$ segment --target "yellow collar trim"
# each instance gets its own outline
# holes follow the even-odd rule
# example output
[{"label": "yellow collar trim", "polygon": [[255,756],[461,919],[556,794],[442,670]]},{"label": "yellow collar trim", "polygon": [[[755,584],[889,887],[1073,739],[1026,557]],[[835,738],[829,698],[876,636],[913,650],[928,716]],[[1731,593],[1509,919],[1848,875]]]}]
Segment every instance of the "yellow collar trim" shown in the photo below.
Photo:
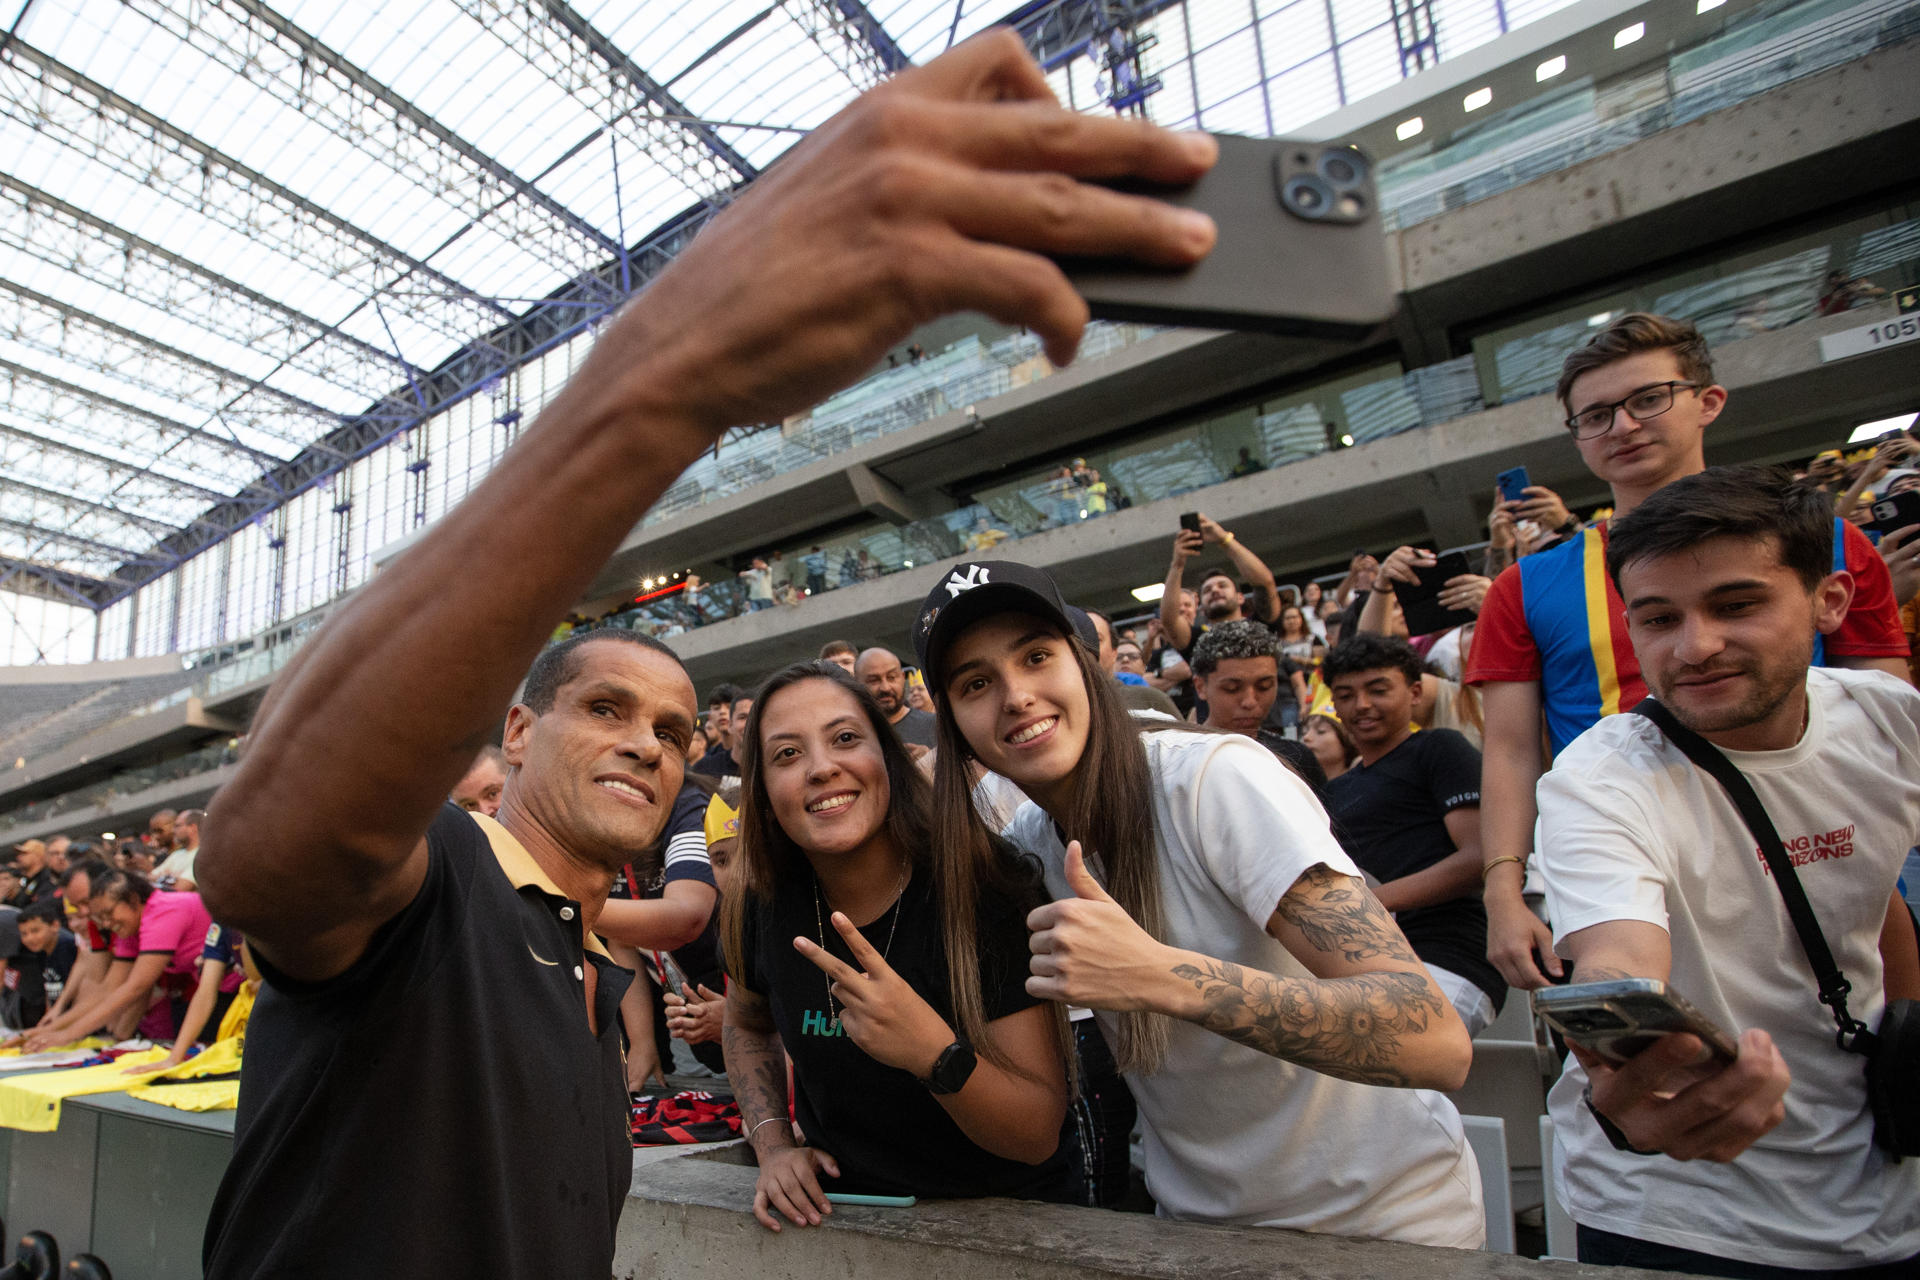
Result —
[{"label": "yellow collar trim", "polygon": [[[501,870],[516,889],[532,886],[551,896],[567,899],[568,895],[555,884],[551,878],[519,841],[496,820],[478,812],[471,812],[471,816],[487,837]],[[612,959],[596,934],[586,932],[584,948],[608,959]]]}]

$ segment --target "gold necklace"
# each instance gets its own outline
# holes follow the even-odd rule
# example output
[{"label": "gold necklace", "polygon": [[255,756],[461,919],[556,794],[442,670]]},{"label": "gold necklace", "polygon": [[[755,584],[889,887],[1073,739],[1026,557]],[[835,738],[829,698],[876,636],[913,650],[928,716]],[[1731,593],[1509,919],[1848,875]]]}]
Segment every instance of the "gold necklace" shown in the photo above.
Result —
[{"label": "gold necklace", "polygon": [[[910,878],[911,866],[910,860],[905,866],[894,896],[894,913],[882,955],[883,963],[888,959],[901,912],[901,900]],[[822,914],[822,896],[819,879],[816,873],[813,882],[816,927],[822,952],[828,951]],[[831,989],[833,982],[830,976],[824,975],[827,989],[828,1034],[836,1034],[840,1029],[840,1017]]]}]

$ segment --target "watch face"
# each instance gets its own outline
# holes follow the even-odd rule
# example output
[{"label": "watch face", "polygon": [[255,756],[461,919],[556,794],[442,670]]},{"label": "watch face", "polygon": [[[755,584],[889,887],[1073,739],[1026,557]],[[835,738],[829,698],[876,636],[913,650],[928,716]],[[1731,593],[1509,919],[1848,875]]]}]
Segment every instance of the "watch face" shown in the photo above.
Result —
[{"label": "watch face", "polygon": [[965,1085],[977,1065],[977,1057],[974,1050],[963,1042],[957,1042],[944,1051],[936,1063],[928,1081],[929,1088],[936,1094],[950,1094],[959,1092]]}]

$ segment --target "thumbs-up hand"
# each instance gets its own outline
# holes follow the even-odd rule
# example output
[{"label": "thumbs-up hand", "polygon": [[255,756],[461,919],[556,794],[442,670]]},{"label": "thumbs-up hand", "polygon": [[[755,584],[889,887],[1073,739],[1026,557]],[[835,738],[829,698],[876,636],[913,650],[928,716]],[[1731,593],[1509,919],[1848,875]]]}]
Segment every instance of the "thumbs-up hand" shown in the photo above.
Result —
[{"label": "thumbs-up hand", "polygon": [[1083,1007],[1119,1011],[1152,1008],[1151,994],[1174,967],[1168,948],[1150,936],[1118,905],[1086,867],[1079,841],[1068,844],[1063,874],[1074,895],[1039,907],[1027,917],[1032,955],[1026,988],[1030,994]]}]

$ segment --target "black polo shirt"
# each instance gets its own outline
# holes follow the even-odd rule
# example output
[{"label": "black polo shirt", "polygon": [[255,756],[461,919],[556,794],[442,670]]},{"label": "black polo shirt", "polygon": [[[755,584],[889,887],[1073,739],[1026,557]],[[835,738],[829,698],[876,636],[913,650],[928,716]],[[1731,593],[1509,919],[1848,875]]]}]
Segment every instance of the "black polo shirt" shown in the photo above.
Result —
[{"label": "black polo shirt", "polygon": [[[360,960],[337,979],[297,983],[257,960],[265,981],[249,1026],[233,1152],[209,1218],[204,1255],[206,1277],[446,1277],[595,1278],[611,1273],[615,1228],[631,1179],[631,1152],[618,1005],[632,973],[583,948],[579,903],[566,899],[523,848],[493,820],[446,805],[429,830],[427,875],[415,900],[377,934]],[[584,965],[597,967],[597,1037],[586,1024]]]}]

